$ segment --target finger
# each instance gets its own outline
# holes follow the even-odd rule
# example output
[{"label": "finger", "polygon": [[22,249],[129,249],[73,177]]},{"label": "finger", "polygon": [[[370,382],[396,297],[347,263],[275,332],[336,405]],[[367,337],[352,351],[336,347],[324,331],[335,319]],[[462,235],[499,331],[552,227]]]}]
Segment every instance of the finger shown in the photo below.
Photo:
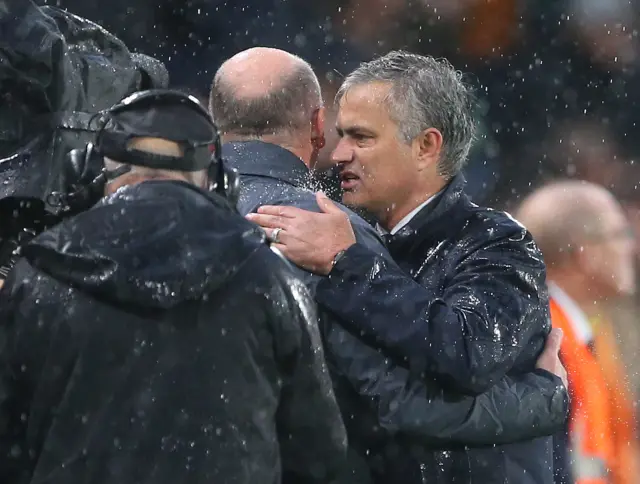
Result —
[{"label": "finger", "polygon": [[258,214],[263,214],[275,216],[279,216],[289,218],[294,218],[302,213],[306,212],[296,207],[284,206],[275,206],[265,205],[258,208]]},{"label": "finger", "polygon": [[272,215],[250,213],[245,216],[248,220],[264,228],[279,228],[286,229],[289,225],[290,219],[284,217]]},{"label": "finger", "polygon": [[545,349],[553,353],[554,354],[558,354],[560,350],[563,337],[563,333],[562,329],[558,328],[553,328],[550,333],[548,337],[546,342]]},{"label": "finger", "polygon": [[338,212],[342,213],[342,210],[331,200],[322,192],[316,192],[316,198],[317,202],[321,210],[325,213],[333,213]]},{"label": "finger", "polygon": [[287,255],[287,249],[286,245],[278,243],[273,243],[269,246],[277,250],[284,256],[288,258]]},{"label": "finger", "polygon": [[271,243],[269,247],[272,251],[276,252],[279,256],[285,259],[290,262],[291,262],[288,256],[287,249],[286,245],[282,244],[275,243]]},{"label": "finger", "polygon": [[263,228],[269,241],[272,241],[272,245],[274,244],[279,245],[284,244],[285,246],[289,238],[289,234],[284,230],[280,230],[278,234],[278,242],[273,242],[274,238],[274,233],[277,228]]}]

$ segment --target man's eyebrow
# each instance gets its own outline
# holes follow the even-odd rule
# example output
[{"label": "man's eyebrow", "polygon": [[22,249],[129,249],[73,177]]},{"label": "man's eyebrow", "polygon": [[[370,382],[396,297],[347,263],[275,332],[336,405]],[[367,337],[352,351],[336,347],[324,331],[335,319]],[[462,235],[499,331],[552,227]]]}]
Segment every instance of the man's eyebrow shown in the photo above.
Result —
[{"label": "man's eyebrow", "polygon": [[354,134],[355,133],[364,133],[373,134],[372,130],[366,127],[359,125],[353,125],[345,127],[342,127],[338,125],[336,125],[336,129],[338,133]]}]

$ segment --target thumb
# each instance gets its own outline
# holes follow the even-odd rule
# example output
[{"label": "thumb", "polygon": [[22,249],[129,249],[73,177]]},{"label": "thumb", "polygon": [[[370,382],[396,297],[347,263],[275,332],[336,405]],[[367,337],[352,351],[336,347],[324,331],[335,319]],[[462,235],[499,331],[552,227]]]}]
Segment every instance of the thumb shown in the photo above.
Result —
[{"label": "thumb", "polygon": [[333,201],[328,198],[324,193],[320,191],[316,193],[316,199],[319,206],[321,210],[325,213],[334,213],[337,211],[341,213],[342,212]]},{"label": "thumb", "polygon": [[550,333],[547,340],[546,345],[546,350],[551,351],[556,355],[560,350],[561,345],[563,338],[563,333],[562,329],[558,328],[553,328]]}]

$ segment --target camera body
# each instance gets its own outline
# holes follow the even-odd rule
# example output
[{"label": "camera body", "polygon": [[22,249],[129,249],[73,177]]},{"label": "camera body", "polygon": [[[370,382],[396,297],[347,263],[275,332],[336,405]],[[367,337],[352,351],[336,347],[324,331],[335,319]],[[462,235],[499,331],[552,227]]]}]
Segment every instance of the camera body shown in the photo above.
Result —
[{"label": "camera body", "polygon": [[[51,192],[46,198],[46,202],[36,197],[13,195],[0,199],[0,277],[5,278],[20,256],[20,248],[35,236],[66,218],[88,210],[103,196],[105,185],[111,180],[123,175],[131,169],[131,165],[162,169],[189,171],[206,170],[209,182],[209,190],[225,199],[231,208],[235,208],[239,192],[239,177],[237,171],[226,166],[221,155],[221,142],[218,130],[205,108],[193,97],[178,91],[162,89],[155,89],[134,93],[100,114],[100,129],[94,142],[87,143],[83,149],[75,149],[68,152],[62,164],[59,176],[60,190]],[[185,152],[180,156],[167,156],[129,149],[127,144],[132,137],[148,136],[170,139],[173,134],[163,135],[160,131],[172,133],[176,131],[169,122],[176,122],[181,118],[188,127],[191,122],[200,127],[198,134],[192,134],[186,131],[179,133],[174,141],[182,147]],[[115,170],[106,170],[104,163],[105,156],[126,164]],[[55,214],[46,208],[55,209]]]}]

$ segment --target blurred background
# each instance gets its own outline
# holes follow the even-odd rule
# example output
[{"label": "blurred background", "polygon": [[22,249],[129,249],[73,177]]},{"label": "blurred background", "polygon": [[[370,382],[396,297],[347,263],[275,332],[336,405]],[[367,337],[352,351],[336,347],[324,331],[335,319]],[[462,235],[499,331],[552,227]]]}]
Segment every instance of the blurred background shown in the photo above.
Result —
[{"label": "blurred background", "polygon": [[[640,46],[638,37],[640,0],[228,0],[48,0],[39,3],[59,6],[99,23],[123,40],[133,50],[156,56],[169,67],[173,86],[186,88],[206,101],[212,76],[223,60],[243,49],[257,45],[279,47],[302,56],[314,66],[321,78],[326,99],[331,100],[342,77],[359,63],[381,53],[400,48],[449,59],[477,87],[480,134],[466,173],[474,199],[478,202],[509,210],[532,190],[548,180],[561,177],[573,177],[599,183],[611,190],[621,201],[640,235],[640,138],[636,118],[640,102]],[[630,368],[631,387],[640,391],[640,334],[635,300],[626,307],[621,303],[616,307],[619,338],[625,361]],[[324,157],[329,155],[334,137],[331,133]]]}]

